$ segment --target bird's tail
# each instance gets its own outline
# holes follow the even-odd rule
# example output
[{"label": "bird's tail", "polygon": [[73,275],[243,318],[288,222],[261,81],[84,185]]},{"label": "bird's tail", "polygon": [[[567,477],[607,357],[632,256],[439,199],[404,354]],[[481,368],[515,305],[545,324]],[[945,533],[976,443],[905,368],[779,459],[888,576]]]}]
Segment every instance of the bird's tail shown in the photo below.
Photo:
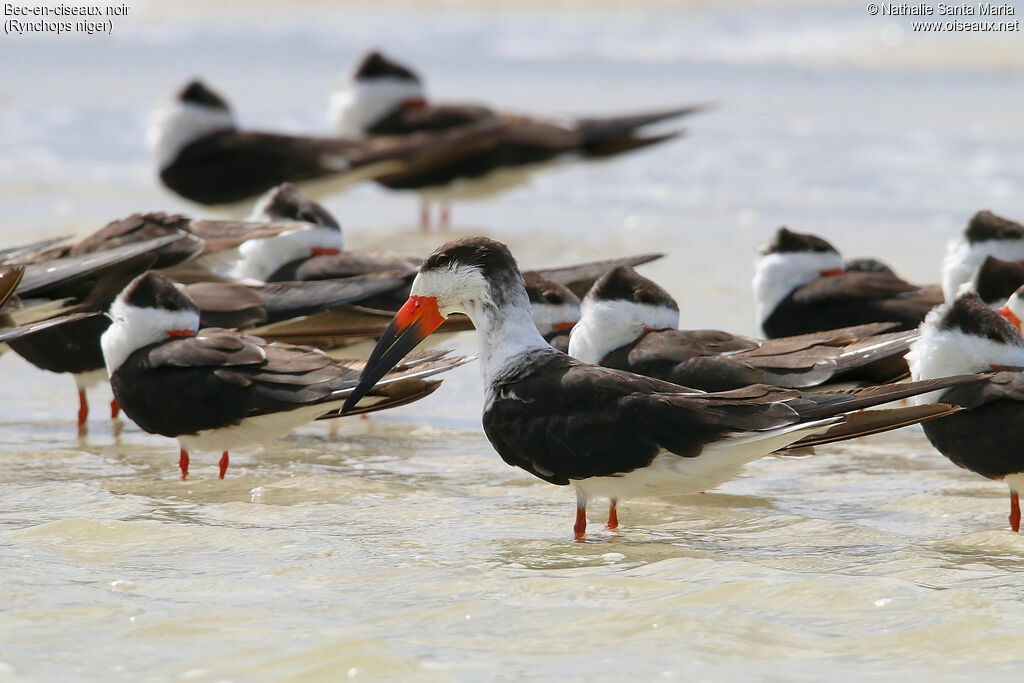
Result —
[{"label": "bird's tail", "polygon": [[659,134],[647,135],[640,134],[640,129],[652,125],[694,114],[710,109],[709,105],[702,104],[631,115],[596,118],[583,118],[577,120],[577,129],[583,136],[582,149],[586,155],[594,157],[609,156],[641,148],[679,136],[683,133],[681,129]]},{"label": "bird's tail", "polygon": [[834,424],[825,431],[808,436],[787,446],[786,450],[810,447],[884,432],[946,416],[961,410],[959,406],[938,403],[898,408],[865,410],[846,415],[842,422]]}]

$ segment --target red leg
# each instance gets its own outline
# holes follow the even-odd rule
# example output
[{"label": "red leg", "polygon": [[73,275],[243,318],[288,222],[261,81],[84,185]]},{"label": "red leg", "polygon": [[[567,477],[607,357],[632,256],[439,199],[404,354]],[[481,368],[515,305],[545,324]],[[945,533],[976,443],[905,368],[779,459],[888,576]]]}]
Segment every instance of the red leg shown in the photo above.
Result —
[{"label": "red leg", "polygon": [[430,228],[430,205],[428,201],[424,199],[421,199],[420,208],[420,230],[423,232],[429,232]]},{"label": "red leg", "polygon": [[189,455],[187,451],[181,447],[180,452],[179,467],[182,474],[181,479],[186,480],[188,475],[189,461]]},{"label": "red leg", "polygon": [[612,530],[617,529],[618,525],[617,513],[616,504],[616,500],[612,499],[610,503],[608,520],[607,525],[607,529]]},{"label": "red leg", "polygon": [[219,462],[219,478],[223,480],[229,465],[229,455],[228,451],[224,451],[221,458]]},{"label": "red leg", "polygon": [[585,537],[587,524],[586,513],[586,508],[582,505],[578,505],[577,510],[576,519],[574,527],[575,540],[581,540]]},{"label": "red leg", "polygon": [[80,388],[78,393],[80,405],[78,413],[78,424],[79,432],[83,433],[87,431],[87,418],[89,413],[89,409],[85,390]]},{"label": "red leg", "polygon": [[1009,516],[1009,520],[1011,527],[1014,532],[1020,532],[1021,512],[1018,493],[1014,492],[1011,492],[1011,511]]},{"label": "red leg", "polygon": [[447,231],[450,227],[450,219],[451,211],[450,202],[446,201],[442,201],[440,204],[439,227],[441,231]]},{"label": "red leg", "polygon": [[118,419],[120,411],[119,405],[116,398],[112,399],[110,404],[111,414],[111,419],[114,420]]}]

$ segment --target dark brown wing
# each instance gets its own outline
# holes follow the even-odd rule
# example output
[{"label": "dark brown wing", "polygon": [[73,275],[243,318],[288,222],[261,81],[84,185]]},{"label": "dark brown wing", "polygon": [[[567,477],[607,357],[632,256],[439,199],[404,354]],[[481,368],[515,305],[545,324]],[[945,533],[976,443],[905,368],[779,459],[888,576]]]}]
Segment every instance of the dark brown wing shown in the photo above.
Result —
[{"label": "dark brown wing", "polygon": [[1014,369],[995,372],[985,381],[949,389],[939,398],[944,402],[963,407],[968,410],[975,409],[990,403],[1004,399],[1024,402],[1024,369],[1018,370]]},{"label": "dark brown wing", "polygon": [[626,257],[588,262],[570,266],[538,269],[528,272],[553,281],[566,286],[578,296],[582,298],[594,283],[598,279],[610,270],[621,265],[638,266],[661,258],[665,255],[661,253],[646,253]]},{"label": "dark brown wing", "polygon": [[402,271],[406,274],[412,274],[421,262],[416,259],[382,253],[354,251],[345,251],[338,254],[314,256],[294,264],[287,264],[269,277],[267,281],[296,280],[318,280],[343,278],[387,271]]},{"label": "dark brown wing", "polygon": [[764,381],[764,371],[744,361],[738,355],[727,355],[758,348],[758,341],[724,332],[709,330],[686,331],[678,330],[649,331],[632,343],[614,350],[601,359],[601,365],[708,391],[720,391],[733,389]]},{"label": "dark brown wing", "polygon": [[483,429],[499,454],[507,462],[552,483],[566,485],[573,479],[620,474],[646,466],[664,449],[688,458],[698,456],[705,445],[731,431],[765,429],[798,422],[798,415],[779,400],[798,394],[761,386],[749,387],[734,394],[709,398],[693,390],[622,371],[581,364],[565,356],[553,352],[529,368],[501,382],[483,415]]},{"label": "dark brown wing", "polygon": [[155,253],[164,247],[182,240],[190,242],[195,239],[184,233],[177,233],[129,244],[98,252],[69,257],[28,265],[17,292],[22,298],[43,296],[50,297],[74,296],[82,299],[91,293],[96,279],[102,276],[103,271],[111,268],[116,264],[122,263],[148,255],[151,263],[156,259]]},{"label": "dark brown wing", "polygon": [[922,288],[907,282],[898,277],[884,273],[870,272],[852,272],[835,276],[821,277],[797,289],[793,294],[794,301],[803,304],[816,304],[826,302],[845,302],[857,300],[874,300],[906,296],[920,292]]},{"label": "dark brown wing", "polygon": [[795,290],[780,302],[771,315],[761,323],[767,337],[782,337],[852,325],[880,322],[894,322],[904,331],[916,328],[932,308],[943,301],[941,289],[936,286],[916,286],[890,274],[874,272],[851,272],[840,275],[820,278]]},{"label": "dark brown wing", "polygon": [[267,322],[267,314],[262,296],[252,288],[241,284],[226,282],[201,282],[184,286],[183,290],[196,304],[200,309],[200,326],[207,327],[244,328],[256,326]]},{"label": "dark brown wing", "polygon": [[[259,338],[214,328],[200,331],[196,336],[161,343],[138,349],[114,374],[111,381],[115,396],[126,413],[146,431],[172,437],[238,424],[245,418],[289,410],[330,400],[332,393],[355,381],[350,372],[323,354],[307,348],[269,345]],[[164,405],[167,396],[175,396],[176,411],[154,410],[154,406]]]},{"label": "dark brown wing", "polygon": [[184,290],[200,308],[202,326],[241,328],[281,322],[321,312],[370,297],[404,285],[405,278],[383,275],[308,282],[287,282],[253,285],[230,282],[204,282],[185,285]]},{"label": "dark brown wing", "polygon": [[0,271],[0,307],[2,307],[12,295],[24,276],[25,270],[25,266],[9,266]]},{"label": "dark brown wing", "polygon": [[269,324],[336,308],[351,303],[364,301],[381,294],[405,288],[407,284],[407,277],[382,273],[335,279],[293,282],[268,283],[254,287],[263,299]]},{"label": "dark brown wing", "polygon": [[302,137],[253,132],[229,132],[209,135],[194,142],[181,151],[174,164],[161,170],[161,179],[171,189],[196,202],[207,204],[231,203],[256,196],[282,182],[308,180],[334,173],[341,175],[349,171],[353,163],[349,156],[363,152],[364,146],[358,143],[326,138]]},{"label": "dark brown wing", "polygon": [[205,241],[206,247],[204,253],[214,253],[234,248],[251,239],[259,239],[273,237],[285,232],[290,232],[305,227],[314,227],[310,224],[298,222],[269,222],[214,220],[200,220],[189,223],[188,231]]},{"label": "dark brown wing", "polygon": [[970,377],[874,388],[868,391],[814,394],[757,385],[723,393],[699,394],[665,382],[615,370],[585,365],[551,350],[497,383],[483,418],[484,431],[504,460],[555,484],[567,484],[571,479],[614,475],[648,465],[661,450],[685,457],[698,456],[706,445],[737,432],[755,432],[831,417],[961,382],[975,381]]},{"label": "dark brown wing", "polygon": [[439,134],[418,134],[407,136],[386,136],[363,140],[293,136],[255,132],[236,132],[216,133],[197,140],[183,150],[173,164],[161,170],[161,179],[170,188],[186,198],[205,204],[231,203],[251,198],[283,182],[298,182],[332,176],[338,183],[353,182],[386,174],[416,172],[494,143],[492,132],[472,126],[465,126]]},{"label": "dark brown wing", "polygon": [[474,105],[428,105],[423,106],[400,108],[378,122],[367,131],[371,135],[402,135],[422,131],[438,131],[494,119],[496,115],[490,108]]},{"label": "dark brown wing", "polygon": [[7,328],[0,328],[0,342],[5,342],[20,339],[52,328],[75,323],[84,319],[93,319],[101,317],[103,313],[93,312],[85,312],[83,313],[74,313],[24,325]]},{"label": "dark brown wing", "polygon": [[125,218],[112,221],[108,225],[73,245],[68,252],[71,257],[97,253],[126,245],[134,244],[170,235],[180,235],[181,239],[153,251],[158,256],[154,268],[169,267],[187,260],[202,252],[205,245],[193,238],[188,238],[185,234],[188,230],[190,219],[181,215],[158,212],[133,214]]},{"label": "dark brown wing", "polygon": [[844,347],[879,334],[892,331],[898,325],[884,322],[859,325],[792,336],[761,340],[759,348],[750,351],[749,355],[775,355],[796,352],[822,345],[834,347]]}]

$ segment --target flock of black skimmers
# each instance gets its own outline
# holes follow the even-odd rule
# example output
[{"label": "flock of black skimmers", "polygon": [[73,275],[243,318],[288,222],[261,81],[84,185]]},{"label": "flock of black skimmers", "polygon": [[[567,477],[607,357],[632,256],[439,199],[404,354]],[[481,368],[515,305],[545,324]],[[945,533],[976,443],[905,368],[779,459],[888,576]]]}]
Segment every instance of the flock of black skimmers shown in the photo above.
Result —
[{"label": "flock of black skimmers", "polygon": [[[446,371],[475,360],[482,368],[484,390],[483,430],[502,460],[552,484],[574,486],[577,504],[574,537],[585,537],[590,500],[608,501],[607,528],[618,528],[618,502],[638,496],[675,496],[708,490],[736,476],[744,464],[772,453],[809,454],[818,446],[920,423],[933,447],[959,466],[1009,485],[1011,527],[1018,532],[1024,473],[1024,300],[1024,225],[981,210],[948,247],[940,286],[909,284],[877,258],[846,260],[828,240],[782,227],[761,254],[753,275],[753,296],[764,339],[705,329],[680,329],[679,306],[667,291],[633,269],[663,255],[645,254],[523,272],[505,244],[482,236],[454,239],[423,256],[345,250],[340,223],[315,197],[361,180],[419,192],[423,198],[422,227],[430,228],[429,201],[441,201],[441,225],[450,221],[449,201],[501,191],[551,163],[613,156],[677,137],[681,131],[644,132],[657,125],[706,109],[699,104],[637,115],[559,120],[501,113],[481,106],[432,104],[413,70],[372,52],[330,101],[334,138],[240,131],[224,98],[196,80],[154,114],[150,138],[163,185],[194,203],[244,209],[245,219],[199,219],[159,212],[132,214],[80,240],[57,239],[0,249],[0,344],[42,370],[74,375],[80,434],[87,431],[89,387],[110,381],[113,421],[122,413],[144,431],[178,440],[181,478],[188,477],[190,452],[219,453],[221,479],[228,469],[230,451],[279,438],[305,423],[384,410],[426,398],[438,388]],[[474,358],[419,346],[433,332],[476,331],[480,351]],[[368,357],[345,357],[354,344],[376,341]]]}]

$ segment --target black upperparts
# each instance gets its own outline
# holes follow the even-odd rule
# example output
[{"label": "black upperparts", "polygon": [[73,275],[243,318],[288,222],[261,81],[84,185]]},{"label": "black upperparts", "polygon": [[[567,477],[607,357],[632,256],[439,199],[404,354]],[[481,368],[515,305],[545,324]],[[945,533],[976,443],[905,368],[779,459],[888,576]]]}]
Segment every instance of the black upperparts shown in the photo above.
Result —
[{"label": "black upperparts", "polygon": [[199,314],[199,309],[193,301],[175,286],[173,282],[158,272],[154,271],[148,271],[133,280],[119,296],[125,303],[138,308],[150,308],[171,311],[191,311]]},{"label": "black upperparts", "polygon": [[970,220],[964,232],[967,241],[972,244],[992,240],[1019,240],[1024,239],[1024,225],[997,215],[987,210],[977,212]]},{"label": "black upperparts", "polygon": [[764,251],[765,255],[776,253],[817,252],[839,252],[835,247],[825,240],[815,235],[794,232],[783,226],[777,232],[773,240]]},{"label": "black upperparts", "polygon": [[448,242],[440,247],[424,260],[421,270],[448,268],[464,265],[479,268],[486,279],[490,280],[494,277],[508,272],[518,270],[518,266],[508,247],[503,243],[484,237],[465,237]]},{"label": "black upperparts", "polygon": [[939,329],[960,331],[965,334],[982,338],[986,338],[999,343],[1015,346],[1024,346],[1024,338],[1015,326],[1002,317],[999,313],[986,305],[976,293],[968,292],[961,295],[950,304],[938,323]]},{"label": "black upperparts", "polygon": [[340,229],[340,225],[335,217],[324,207],[304,194],[299,188],[290,183],[283,183],[271,191],[264,206],[264,211],[275,220],[279,219],[305,222],[332,228]]},{"label": "black upperparts", "polygon": [[1014,293],[1024,282],[1024,266],[1014,262],[1004,261],[989,254],[976,272],[974,279],[974,288],[982,300],[990,304],[1000,303]]},{"label": "black upperparts", "polygon": [[373,51],[364,58],[355,71],[354,78],[358,80],[370,80],[380,78],[387,78],[417,83],[421,80],[412,70],[385,57],[379,51]]},{"label": "black upperparts", "polygon": [[183,87],[177,95],[177,99],[183,102],[214,108],[229,110],[229,106],[225,100],[219,95],[210,89],[199,80],[192,80]]},{"label": "black upperparts", "polygon": [[569,289],[563,285],[531,271],[524,274],[527,293],[531,303],[541,303],[555,305],[574,304],[579,305],[579,298]]},{"label": "black upperparts", "polygon": [[678,311],[678,304],[667,291],[655,283],[636,272],[631,266],[623,265],[615,268],[602,275],[593,285],[587,296],[592,299],[599,300],[620,300],[665,307]]}]

